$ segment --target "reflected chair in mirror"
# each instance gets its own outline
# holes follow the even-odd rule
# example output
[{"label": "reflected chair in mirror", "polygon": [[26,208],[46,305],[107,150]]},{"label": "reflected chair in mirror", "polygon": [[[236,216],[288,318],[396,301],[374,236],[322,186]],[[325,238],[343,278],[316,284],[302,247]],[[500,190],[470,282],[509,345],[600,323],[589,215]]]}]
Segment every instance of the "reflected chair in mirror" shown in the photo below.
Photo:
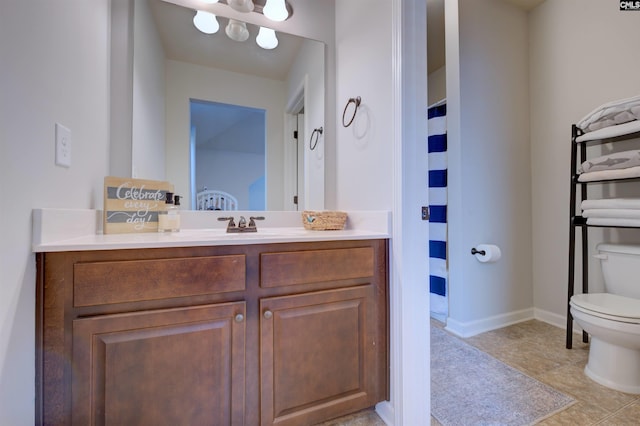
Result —
[{"label": "reflected chair in mirror", "polygon": [[238,210],[238,203],[236,197],[224,191],[216,190],[204,190],[197,193],[196,204],[197,210]]}]

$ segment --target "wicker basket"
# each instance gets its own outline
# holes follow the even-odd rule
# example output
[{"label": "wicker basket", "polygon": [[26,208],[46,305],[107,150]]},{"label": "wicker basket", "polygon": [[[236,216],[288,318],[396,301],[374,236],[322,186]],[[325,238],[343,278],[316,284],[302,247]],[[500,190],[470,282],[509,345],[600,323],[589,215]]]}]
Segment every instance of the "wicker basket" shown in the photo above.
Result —
[{"label": "wicker basket", "polygon": [[345,227],[347,216],[347,212],[333,211],[302,211],[302,220],[305,229],[312,230],[341,230]]}]

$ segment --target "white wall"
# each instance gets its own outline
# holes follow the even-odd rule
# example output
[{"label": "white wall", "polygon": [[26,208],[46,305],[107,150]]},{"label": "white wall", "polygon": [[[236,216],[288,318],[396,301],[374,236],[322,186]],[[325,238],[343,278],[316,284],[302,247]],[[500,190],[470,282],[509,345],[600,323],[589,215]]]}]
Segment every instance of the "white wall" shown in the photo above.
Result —
[{"label": "white wall", "polygon": [[[533,306],[531,270],[531,189],[528,102],[527,16],[525,12],[500,0],[479,1],[475,0],[446,1],[445,7],[447,26],[447,72],[449,188],[449,311],[448,328],[461,335],[473,334],[493,326],[495,317],[503,315],[514,315],[507,320],[517,320],[520,312]],[[492,264],[480,264],[470,253],[471,248],[482,243],[497,244],[502,250],[502,260]]]},{"label": "white wall", "polygon": [[189,99],[195,99],[258,108],[266,111],[266,132],[267,146],[266,150],[267,210],[283,210],[283,171],[284,111],[286,103],[286,91],[285,82],[262,78],[175,61],[167,60],[165,72],[166,78],[166,179],[174,184],[175,193],[186,194],[184,205],[190,205],[190,144],[190,124]]},{"label": "white wall", "polygon": [[[337,125],[336,154],[336,207],[340,209],[388,210],[392,208],[393,199],[391,171],[393,155],[393,145],[392,110],[388,107],[393,104],[393,68],[392,53],[391,2],[375,0],[364,4],[360,1],[339,2],[336,6],[336,77],[337,81],[336,100],[337,109],[335,118]],[[361,96],[362,102],[353,124],[345,129],[342,124],[343,112],[348,99]],[[345,120],[350,120],[351,105]],[[367,49],[363,46],[376,46]]]},{"label": "white wall", "polygon": [[165,129],[164,119],[165,115],[164,51],[152,17],[149,8],[147,1],[134,1],[134,32],[133,89],[132,108],[133,112],[132,129],[132,170],[128,176],[145,179],[165,180],[165,157],[164,153]]},{"label": "white wall", "polygon": [[[638,74],[640,58],[634,45],[640,38],[640,15],[636,12],[618,11],[618,2],[595,0],[548,0],[530,13],[530,46],[531,143],[533,226],[533,260],[534,306],[549,320],[562,324],[566,316],[569,226],[570,150],[571,125],[598,106],[606,102],[640,94],[640,81]],[[640,236],[637,232],[623,231],[594,232],[590,230],[590,250],[599,239],[616,240],[619,234],[630,235],[629,240],[640,242]],[[590,276],[594,278],[594,290],[601,286],[601,274],[597,262],[590,262]],[[622,189],[607,190],[606,196],[620,196]],[[590,186],[590,192],[598,193],[597,185]]]},{"label": "white wall", "polygon": [[[103,177],[108,174],[109,138],[108,82],[109,50],[109,0],[52,2],[48,0],[20,1],[3,1],[0,16],[0,142],[0,176],[3,198],[0,216],[5,226],[0,240],[0,425],[34,425],[34,394],[35,262],[31,247],[31,212],[33,208],[101,208]],[[57,121],[72,131],[72,166],[67,169],[54,165],[54,126]]]}]

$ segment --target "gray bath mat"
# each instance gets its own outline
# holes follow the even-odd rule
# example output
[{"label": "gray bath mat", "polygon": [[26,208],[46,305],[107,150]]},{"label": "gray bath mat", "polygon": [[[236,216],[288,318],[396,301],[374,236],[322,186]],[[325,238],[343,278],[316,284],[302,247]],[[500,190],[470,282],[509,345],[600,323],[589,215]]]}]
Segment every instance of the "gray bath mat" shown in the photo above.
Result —
[{"label": "gray bath mat", "polygon": [[572,398],[526,375],[440,329],[431,326],[431,413],[443,426],[478,426],[482,425],[501,426],[522,426],[534,424],[538,421],[562,410],[575,402]]}]

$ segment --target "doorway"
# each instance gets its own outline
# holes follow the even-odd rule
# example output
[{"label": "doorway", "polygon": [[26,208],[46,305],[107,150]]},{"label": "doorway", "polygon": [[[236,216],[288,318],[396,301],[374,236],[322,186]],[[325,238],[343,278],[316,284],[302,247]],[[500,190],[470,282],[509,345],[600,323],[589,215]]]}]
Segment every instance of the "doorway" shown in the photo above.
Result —
[{"label": "doorway", "polygon": [[266,204],[266,124],[266,110],[230,104],[190,99],[191,144],[191,173],[192,209],[196,209],[195,202],[197,193],[204,190],[217,190],[233,195],[237,201],[237,210],[265,210]]}]

